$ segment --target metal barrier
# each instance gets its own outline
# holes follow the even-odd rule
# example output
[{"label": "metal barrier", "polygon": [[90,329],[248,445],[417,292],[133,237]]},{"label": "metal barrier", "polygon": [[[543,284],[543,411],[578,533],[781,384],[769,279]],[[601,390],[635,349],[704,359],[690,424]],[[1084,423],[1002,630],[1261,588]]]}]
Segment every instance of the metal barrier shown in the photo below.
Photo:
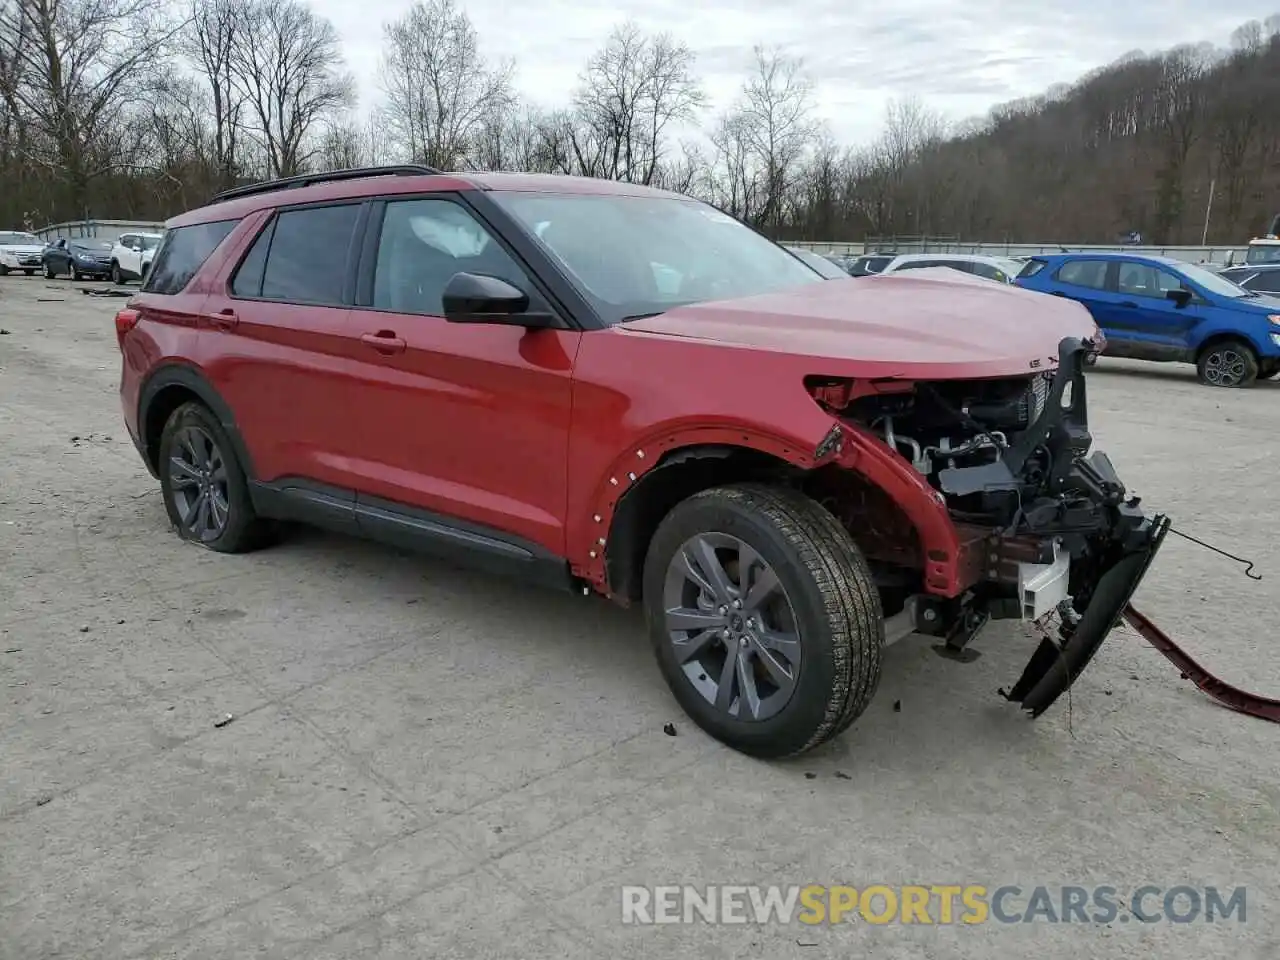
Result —
[{"label": "metal barrier", "polygon": [[163,222],[90,219],[86,220],[70,221],[49,225],[33,231],[39,238],[47,242],[60,237],[73,238],[99,238],[113,241],[123,234],[136,232],[163,233],[164,226]]},{"label": "metal barrier", "polygon": [[787,241],[791,245],[821,254],[854,255],[875,252],[899,254],[918,253],[938,254],[957,253],[1007,257],[1066,252],[1129,253],[1137,255],[1163,256],[1191,263],[1225,263],[1230,252],[1236,264],[1242,262],[1248,245],[1206,246],[1094,245],[1088,244],[1034,243],[970,243],[928,238],[929,239],[884,241],[880,243]]}]

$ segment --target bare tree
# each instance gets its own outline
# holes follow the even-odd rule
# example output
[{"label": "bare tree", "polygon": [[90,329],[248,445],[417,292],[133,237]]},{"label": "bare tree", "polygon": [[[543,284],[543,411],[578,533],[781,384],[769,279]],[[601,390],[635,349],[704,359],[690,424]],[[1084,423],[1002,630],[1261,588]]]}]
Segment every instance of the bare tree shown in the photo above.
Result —
[{"label": "bare tree", "polygon": [[399,142],[413,160],[448,170],[479,161],[472,156],[486,124],[512,106],[511,79],[513,67],[508,62],[491,68],[480,52],[478,35],[467,14],[455,6],[453,0],[418,0],[403,17],[384,26],[385,50],[381,67],[382,85],[387,98],[386,115]]},{"label": "bare tree", "polygon": [[207,104],[212,130],[212,141],[209,145],[218,179],[218,186],[227,187],[235,182],[244,117],[245,95],[236,82],[234,65],[237,37],[248,28],[249,10],[244,0],[190,0],[187,22],[181,37],[183,52],[203,77],[208,90]]},{"label": "bare tree", "polygon": [[814,85],[805,73],[803,59],[758,46],[753,50],[753,69],[744,86],[740,98],[720,127],[717,141],[722,157],[732,167],[744,202],[743,215],[760,227],[776,227],[781,223],[787,196],[798,178],[803,158],[814,142],[819,130],[812,118]]},{"label": "bare tree", "polygon": [[0,10],[0,62],[6,63],[6,100],[31,122],[33,136],[24,143],[25,161],[40,165],[68,185],[67,202],[71,209],[82,214],[88,205],[91,181],[132,161],[109,150],[129,109],[147,100],[153,68],[177,29],[163,0],[9,0]]},{"label": "bare tree", "polygon": [[322,121],[355,104],[354,80],[342,70],[341,48],[337,32],[329,21],[317,15],[301,0],[245,0],[241,12],[241,27],[232,33],[229,62],[230,78],[244,99],[250,122],[249,131],[265,156],[267,176],[280,177],[298,174],[314,159],[319,149],[316,136]]},{"label": "bare tree", "polygon": [[592,175],[647,184],[653,183],[668,149],[668,134],[673,126],[694,120],[706,98],[694,73],[694,54],[666,33],[648,38],[632,20],[614,29],[604,47],[591,57],[582,75],[574,101],[578,122],[574,137],[582,169]]}]

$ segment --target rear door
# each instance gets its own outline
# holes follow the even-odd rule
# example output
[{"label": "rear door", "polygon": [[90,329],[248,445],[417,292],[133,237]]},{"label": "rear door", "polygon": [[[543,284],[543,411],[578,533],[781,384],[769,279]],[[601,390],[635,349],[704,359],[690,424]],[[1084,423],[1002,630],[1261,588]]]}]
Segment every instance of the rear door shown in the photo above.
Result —
[{"label": "rear door", "polygon": [[351,417],[351,357],[355,352],[350,316],[357,238],[369,204],[349,201],[282,208],[272,214],[204,305],[202,322],[212,336],[228,338],[211,350],[211,375],[236,416],[259,481],[297,488],[320,484],[340,499],[353,497],[352,442],[356,430]]},{"label": "rear door", "polygon": [[1043,287],[1047,292],[1075,300],[1085,305],[1106,337],[1108,344],[1107,352],[1111,354],[1113,343],[1123,343],[1126,338],[1126,319],[1117,311],[1117,299],[1109,288],[1109,280],[1113,273],[1113,263],[1107,260],[1089,259],[1082,258],[1063,261],[1050,278],[1051,282]]}]

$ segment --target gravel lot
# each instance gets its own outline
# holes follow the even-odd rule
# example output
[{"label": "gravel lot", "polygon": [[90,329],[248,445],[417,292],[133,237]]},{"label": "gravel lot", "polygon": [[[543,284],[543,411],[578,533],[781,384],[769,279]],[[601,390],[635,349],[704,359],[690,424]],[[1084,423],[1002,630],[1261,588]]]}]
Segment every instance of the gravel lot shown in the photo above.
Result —
[{"label": "gravel lot", "polygon": [[[598,601],[539,592],[341,537],[300,530],[279,547],[244,557],[219,556],[179,541],[121,423],[112,313],[125,301],[84,297],[68,282],[8,276],[0,286],[0,707],[0,958],[354,957],[877,957],[1266,957],[1280,956],[1280,728],[1216,707],[1133,633],[1117,630],[1066,702],[1033,723],[995,695],[1015,679],[1034,643],[1020,627],[997,623],[977,642],[984,655],[971,665],[944,661],[917,637],[890,648],[879,699],[846,737],[798,762],[763,765],[716,745],[684,719],[658,676],[637,615]],[[1171,536],[1137,601],[1224,679],[1280,697],[1280,554],[1275,531],[1280,383],[1234,393],[1197,386],[1190,369],[1104,362],[1089,377],[1096,432],[1129,484],[1183,529],[1257,561],[1263,582],[1246,580],[1237,565]],[[620,884],[922,884],[1175,886],[1248,886],[1247,922],[1071,924],[623,926]]]}]

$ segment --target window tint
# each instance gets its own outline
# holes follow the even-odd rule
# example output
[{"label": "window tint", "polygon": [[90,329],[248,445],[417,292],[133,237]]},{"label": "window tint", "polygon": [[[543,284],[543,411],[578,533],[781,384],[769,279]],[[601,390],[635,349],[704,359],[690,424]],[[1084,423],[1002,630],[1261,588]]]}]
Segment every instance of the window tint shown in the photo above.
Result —
[{"label": "window tint", "polygon": [[971,262],[970,265],[972,272],[977,275],[985,278],[1002,282],[1007,282],[1009,278],[1007,273],[994,265],[983,262]]},{"label": "window tint", "polygon": [[1164,298],[1167,291],[1183,289],[1183,284],[1174,274],[1147,264],[1124,262],[1118,267],[1117,290],[1120,294],[1158,298]]},{"label": "window tint", "polygon": [[896,270],[920,269],[938,267],[948,267],[967,273],[968,263],[964,261],[958,261],[942,259],[928,259],[924,260],[909,261],[902,263]]},{"label": "window tint", "polygon": [[1250,291],[1264,293],[1280,293],[1280,270],[1263,271],[1247,282],[1246,286]]},{"label": "window tint", "polygon": [[286,211],[278,214],[263,276],[261,296],[268,299],[317,304],[340,304],[348,266],[348,253],[360,209],[359,202],[340,205]]},{"label": "window tint", "polygon": [[249,297],[256,298],[261,296],[267,256],[275,229],[276,221],[274,217],[260,233],[237,269],[232,281],[231,292],[234,297]]},{"label": "window tint", "polygon": [[882,272],[892,259],[891,257],[872,257],[867,259],[864,265],[865,269],[873,273],[877,273]]},{"label": "window tint", "polygon": [[1018,274],[1018,278],[1022,278],[1034,276],[1047,266],[1046,262],[1033,259],[1026,262]]},{"label": "window tint", "polygon": [[146,292],[171,295],[182,291],[209,257],[239,221],[234,219],[200,224],[172,229],[165,234],[142,289]]},{"label": "window tint", "polygon": [[[523,271],[490,234],[463,206],[442,198],[387,202],[381,231],[374,278],[373,307],[377,309],[436,316],[442,315],[442,295],[447,282],[460,271],[497,277],[507,281],[529,294],[532,302],[539,300]],[[655,276],[663,265],[654,263]]]},{"label": "window tint", "polygon": [[1105,288],[1108,265],[1108,261],[1088,260],[1068,261],[1059,268],[1056,277],[1060,282],[1078,286],[1099,289]]}]

